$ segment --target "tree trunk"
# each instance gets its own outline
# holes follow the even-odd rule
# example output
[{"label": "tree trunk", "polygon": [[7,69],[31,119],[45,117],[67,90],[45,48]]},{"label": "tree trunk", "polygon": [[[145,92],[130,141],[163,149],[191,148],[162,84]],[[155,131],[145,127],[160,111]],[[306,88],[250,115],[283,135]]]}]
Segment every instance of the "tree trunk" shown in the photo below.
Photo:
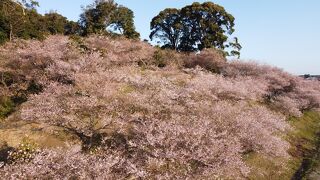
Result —
[{"label": "tree trunk", "polygon": [[13,28],[11,23],[10,25],[10,32],[9,36],[10,42],[12,41],[13,37]]},{"label": "tree trunk", "polygon": [[21,5],[22,11],[23,12],[23,16],[25,16],[26,15],[24,7]]}]

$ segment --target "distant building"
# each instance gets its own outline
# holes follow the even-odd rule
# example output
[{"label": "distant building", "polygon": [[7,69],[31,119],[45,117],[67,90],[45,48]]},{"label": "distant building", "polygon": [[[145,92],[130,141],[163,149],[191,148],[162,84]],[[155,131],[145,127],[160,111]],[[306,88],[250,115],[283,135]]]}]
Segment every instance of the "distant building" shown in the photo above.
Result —
[{"label": "distant building", "polygon": [[307,74],[299,76],[305,78],[303,79],[312,80],[316,80],[320,81],[320,75],[314,75]]}]

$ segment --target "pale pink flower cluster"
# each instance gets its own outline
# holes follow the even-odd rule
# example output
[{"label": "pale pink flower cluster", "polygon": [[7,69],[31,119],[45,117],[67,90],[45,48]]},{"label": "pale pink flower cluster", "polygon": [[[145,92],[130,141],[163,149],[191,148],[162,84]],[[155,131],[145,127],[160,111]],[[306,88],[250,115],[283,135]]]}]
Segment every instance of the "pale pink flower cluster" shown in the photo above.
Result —
[{"label": "pale pink flower cluster", "polygon": [[233,61],[224,67],[223,74],[228,77],[240,78],[241,77],[249,77],[256,80],[256,84],[262,84],[268,89],[264,89],[266,94],[263,96],[269,104],[272,107],[279,110],[284,114],[294,116],[298,116],[302,115],[302,112],[306,110],[315,109],[320,107],[320,83],[317,81],[307,81],[299,77],[294,76],[289,74],[285,72],[280,69],[266,65],[260,65],[253,62],[249,62]]},{"label": "pale pink flower cluster", "polygon": [[110,179],[121,178],[121,176],[117,176],[114,172],[113,174],[111,168],[121,161],[121,159],[115,155],[111,155],[101,158],[93,156],[87,155],[77,152],[58,150],[54,151],[46,150],[35,156],[35,157],[29,165],[21,164],[6,166],[1,170],[1,177],[5,179],[11,180],[18,179],[71,179],[75,178],[80,179]]}]

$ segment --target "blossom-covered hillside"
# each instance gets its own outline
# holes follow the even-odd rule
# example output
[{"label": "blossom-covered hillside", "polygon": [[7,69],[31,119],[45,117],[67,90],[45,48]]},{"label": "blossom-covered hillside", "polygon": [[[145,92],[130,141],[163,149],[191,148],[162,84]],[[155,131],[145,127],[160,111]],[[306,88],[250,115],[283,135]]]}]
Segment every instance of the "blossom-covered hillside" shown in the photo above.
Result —
[{"label": "blossom-covered hillside", "polygon": [[[0,152],[2,164],[0,175],[6,179],[140,179],[244,179],[252,177],[289,177],[290,165],[295,158],[300,156],[290,135],[297,130],[289,119],[302,117],[305,113],[320,110],[320,83],[316,81],[306,81],[299,77],[291,75],[277,68],[252,62],[234,61],[226,61],[223,56],[213,50],[206,50],[198,54],[184,54],[155,48],[146,43],[131,40],[92,36],[87,38],[53,36],[42,42],[36,41],[21,41],[7,44],[0,49],[0,111],[1,127],[0,136],[2,148]],[[273,170],[269,172],[257,172],[261,165],[252,162],[262,159],[272,163]],[[51,137],[44,142],[43,137]]]}]

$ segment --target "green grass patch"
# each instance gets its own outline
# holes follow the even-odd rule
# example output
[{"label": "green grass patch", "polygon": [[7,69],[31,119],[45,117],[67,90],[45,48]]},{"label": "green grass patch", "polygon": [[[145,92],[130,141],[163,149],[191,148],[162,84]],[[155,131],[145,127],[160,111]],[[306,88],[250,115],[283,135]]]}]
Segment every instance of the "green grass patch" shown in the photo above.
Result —
[{"label": "green grass patch", "polygon": [[268,179],[277,180],[282,180],[291,179],[292,175],[295,171],[293,167],[287,167],[292,165],[288,164],[284,163],[288,160],[282,158],[268,157],[264,155],[257,153],[250,153],[244,156],[244,158],[246,163],[251,169],[248,179],[253,180],[270,180]]},{"label": "green grass patch", "polygon": [[302,179],[306,177],[312,170],[312,169],[318,165],[318,161],[317,156],[320,152],[319,145],[320,147],[320,113],[311,111],[309,111],[304,113],[303,117],[297,118],[293,117],[289,119],[291,125],[295,128],[294,131],[289,134],[289,142],[293,145],[289,152],[291,156],[292,156],[297,167],[295,174],[293,175],[293,179]]},{"label": "green grass patch", "polygon": [[13,101],[8,97],[0,97],[0,120],[5,118],[6,117],[11,113],[14,111],[15,105]]},{"label": "green grass patch", "polygon": [[291,132],[289,132],[286,138],[291,145],[291,147],[288,152],[291,157],[289,161],[280,158],[274,157],[269,157],[262,155],[258,153],[253,153],[247,154],[244,158],[247,164],[251,168],[251,172],[248,179],[277,179],[281,180],[292,179],[305,179],[307,175],[311,173],[315,167],[319,167],[320,141],[320,113],[313,111],[309,111],[304,113],[303,117],[290,117],[288,120],[293,129]]},{"label": "green grass patch", "polygon": [[122,94],[129,94],[135,91],[136,90],[134,86],[130,85],[126,85],[122,86],[119,90]]}]

